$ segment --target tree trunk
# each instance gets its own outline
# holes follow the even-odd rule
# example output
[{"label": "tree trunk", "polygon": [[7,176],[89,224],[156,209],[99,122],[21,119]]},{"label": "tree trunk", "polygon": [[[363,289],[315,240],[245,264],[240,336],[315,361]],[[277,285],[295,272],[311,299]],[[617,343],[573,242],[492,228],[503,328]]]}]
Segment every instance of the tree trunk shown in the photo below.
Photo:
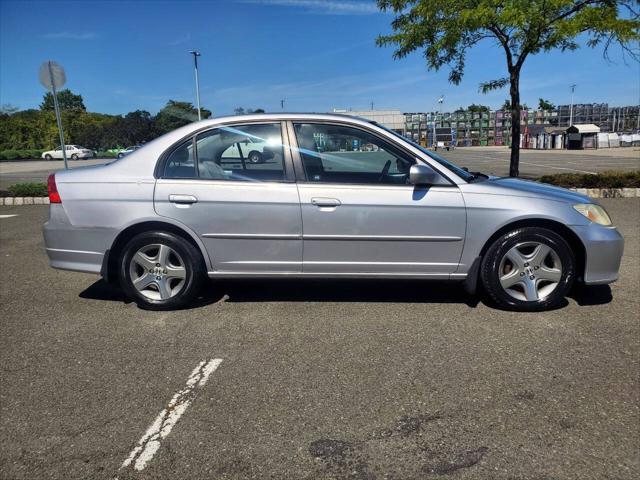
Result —
[{"label": "tree trunk", "polygon": [[520,136],[521,131],[520,120],[520,114],[521,108],[520,104],[519,83],[519,70],[514,69],[510,73],[510,86],[511,108],[511,123],[512,129],[511,144],[510,168],[509,173],[510,177],[519,177],[519,171]]}]

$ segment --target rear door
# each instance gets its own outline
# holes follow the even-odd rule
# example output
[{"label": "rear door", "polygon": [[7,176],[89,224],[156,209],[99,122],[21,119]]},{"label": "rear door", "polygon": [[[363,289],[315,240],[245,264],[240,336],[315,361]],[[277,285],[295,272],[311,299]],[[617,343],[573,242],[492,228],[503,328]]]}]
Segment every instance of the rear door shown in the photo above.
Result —
[{"label": "rear door", "polygon": [[[155,209],[158,214],[178,220],[192,229],[202,238],[217,274],[290,273],[301,272],[302,256],[302,229],[299,199],[293,174],[289,148],[280,122],[271,122],[218,127],[201,133],[175,147],[167,156],[155,189]],[[273,157],[259,164],[246,163],[237,145],[249,140],[265,142],[273,148]]]},{"label": "rear door", "polygon": [[386,140],[367,130],[344,124],[294,122],[292,126],[298,147],[294,155],[301,178],[298,184],[302,210],[304,247],[303,272],[320,274],[413,274],[446,278],[458,268],[466,227],[466,212],[461,192],[456,185],[417,187],[408,183],[409,169],[416,160]]}]

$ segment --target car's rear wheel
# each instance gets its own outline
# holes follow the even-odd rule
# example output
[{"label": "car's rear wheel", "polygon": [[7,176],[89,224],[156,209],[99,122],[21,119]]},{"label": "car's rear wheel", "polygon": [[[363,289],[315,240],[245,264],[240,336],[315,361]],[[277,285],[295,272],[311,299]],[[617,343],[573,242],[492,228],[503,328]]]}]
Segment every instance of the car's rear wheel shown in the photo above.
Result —
[{"label": "car's rear wheel", "polygon": [[248,156],[249,163],[250,162],[254,164],[257,164],[262,162],[263,158],[261,153],[257,151],[251,151]]},{"label": "car's rear wheel", "polygon": [[45,156],[45,160],[50,161],[51,161],[53,157],[49,154],[46,154]]},{"label": "car's rear wheel", "polygon": [[77,161],[79,157],[78,156],[77,154],[72,154],[71,159],[75,161]]},{"label": "car's rear wheel", "polygon": [[185,306],[196,296],[205,276],[205,271],[202,257],[197,249],[189,242],[183,238],[168,232],[155,231],[142,233],[131,239],[124,248],[121,258],[119,272],[120,283],[127,296],[131,298],[142,308],[157,310],[173,309]]},{"label": "car's rear wheel", "polygon": [[559,235],[548,229],[536,227],[523,227],[510,232],[497,239],[488,249],[483,259],[481,267],[481,278],[486,291],[494,302],[500,307],[520,311],[537,311],[558,307],[571,288],[575,275],[575,259],[571,249],[565,240]]}]

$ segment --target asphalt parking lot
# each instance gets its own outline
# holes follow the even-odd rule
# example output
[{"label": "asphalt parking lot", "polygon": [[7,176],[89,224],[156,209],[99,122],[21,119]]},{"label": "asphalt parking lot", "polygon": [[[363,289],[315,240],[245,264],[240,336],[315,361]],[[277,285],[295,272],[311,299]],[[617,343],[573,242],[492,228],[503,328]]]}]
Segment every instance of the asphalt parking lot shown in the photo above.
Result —
[{"label": "asphalt parking lot", "polygon": [[[626,147],[624,148],[582,151],[574,150],[521,150],[520,175],[525,178],[536,178],[544,174],[567,173],[596,173],[608,170],[620,170],[625,171],[640,170],[640,147]],[[441,149],[437,152],[449,160],[472,171],[480,171],[491,175],[508,176],[510,151],[505,147],[466,147],[448,151]],[[64,168],[62,160],[52,161],[32,161],[0,162],[0,189],[5,189],[13,184],[23,182],[46,182],[48,174]],[[70,168],[106,163],[114,159],[93,159],[91,160],[68,161]]]},{"label": "asphalt parking lot", "polygon": [[[520,155],[520,176],[527,178],[536,178],[546,174],[571,173],[597,173],[608,170],[614,170],[627,171],[640,170],[640,149],[636,147],[594,150],[534,150],[522,149]],[[489,174],[500,176],[507,176],[509,171],[510,150],[505,147],[471,147],[469,148],[460,148],[450,151],[439,149],[438,153],[457,164],[468,168],[472,171],[479,171]]]},{"label": "asphalt parking lot", "polygon": [[[194,308],[172,312],[148,312],[124,302],[119,292],[92,275],[49,269],[40,230],[48,211],[44,206],[0,207],[0,326],[0,479],[265,479],[587,479],[632,479],[640,477],[639,287],[640,275],[640,199],[602,200],[627,240],[619,283],[575,293],[564,308],[545,313],[519,314],[492,309],[449,284],[397,281],[239,281],[214,284]],[[132,454],[136,461],[120,468]]]}]

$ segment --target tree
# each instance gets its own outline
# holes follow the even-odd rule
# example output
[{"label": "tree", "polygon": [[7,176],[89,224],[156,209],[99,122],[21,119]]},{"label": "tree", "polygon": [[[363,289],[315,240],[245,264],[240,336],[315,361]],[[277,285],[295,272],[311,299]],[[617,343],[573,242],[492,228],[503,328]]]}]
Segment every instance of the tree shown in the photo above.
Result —
[{"label": "tree", "polygon": [[401,58],[416,50],[424,50],[428,68],[436,70],[450,64],[449,82],[459,84],[463,77],[467,52],[484,39],[498,43],[505,53],[508,76],[483,83],[480,88],[483,93],[509,85],[512,125],[510,176],[519,176],[520,104],[520,75],[524,62],[529,56],[555,49],[574,50],[579,47],[577,37],[585,35],[587,46],[594,47],[600,44],[604,46],[603,55],[607,58],[610,45],[617,44],[636,61],[639,55],[631,47],[640,37],[636,0],[378,0],[379,9],[392,11],[397,15],[392,22],[393,34],[377,37],[378,46],[391,45],[395,47],[394,58]]},{"label": "tree", "polygon": [[[169,100],[167,104],[159,111],[155,118],[155,124],[158,134],[163,134],[198,120],[198,114],[197,110],[192,103]],[[210,118],[211,112],[205,109],[201,109],[202,118]]]},{"label": "tree", "polygon": [[[506,99],[501,108],[501,110],[506,111],[511,111],[512,109],[511,105],[511,101],[508,99]],[[528,106],[525,104],[520,104],[519,109],[522,110],[528,110]]]},{"label": "tree", "polygon": [[473,113],[488,113],[490,110],[488,106],[472,104],[467,107],[467,110]]},{"label": "tree", "polygon": [[[78,110],[87,111],[83,101],[82,95],[72,93],[69,89],[65,89],[57,92],[58,103],[61,110]],[[44,95],[42,104],[40,105],[40,109],[44,111],[54,111],[54,100],[51,92],[48,92]]]},{"label": "tree", "polygon": [[541,110],[553,110],[555,109],[555,105],[547,100],[543,99],[544,98],[539,98],[539,103],[538,108]]},{"label": "tree", "polygon": [[237,115],[244,115],[245,113],[245,111],[243,107],[238,107],[234,109],[234,114]]}]

